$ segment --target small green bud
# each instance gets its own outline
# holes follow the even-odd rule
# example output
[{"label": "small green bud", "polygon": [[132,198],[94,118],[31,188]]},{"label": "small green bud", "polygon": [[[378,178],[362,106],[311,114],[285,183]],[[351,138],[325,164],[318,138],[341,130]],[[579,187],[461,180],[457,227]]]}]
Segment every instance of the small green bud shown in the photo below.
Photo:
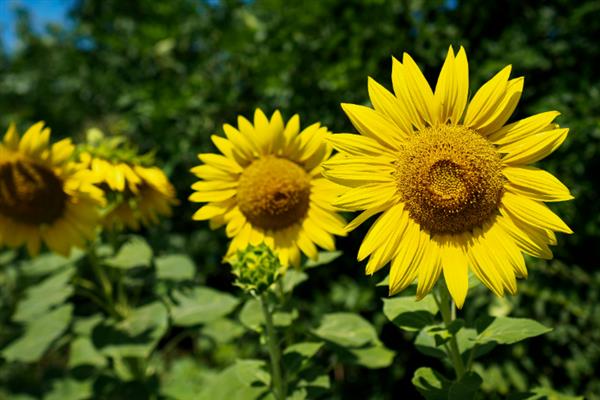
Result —
[{"label": "small green bud", "polygon": [[236,256],[229,260],[232,267],[232,272],[236,277],[234,284],[238,286],[248,293],[255,295],[260,295],[265,291],[281,276],[283,269],[278,257],[269,246],[263,243],[256,246],[250,244],[243,250],[238,250]]}]

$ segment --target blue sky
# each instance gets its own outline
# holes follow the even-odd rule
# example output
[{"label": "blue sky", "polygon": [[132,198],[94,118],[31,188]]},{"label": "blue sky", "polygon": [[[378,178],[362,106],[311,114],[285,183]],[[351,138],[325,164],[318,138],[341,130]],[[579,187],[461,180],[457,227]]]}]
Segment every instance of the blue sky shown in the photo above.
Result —
[{"label": "blue sky", "polygon": [[47,23],[51,22],[62,24],[66,23],[68,19],[67,14],[74,0],[0,0],[0,36],[5,47],[9,50],[14,49],[18,44],[15,33],[15,23],[16,21],[15,10],[18,6],[22,6],[28,9],[33,22],[33,26],[40,31],[44,30]]}]

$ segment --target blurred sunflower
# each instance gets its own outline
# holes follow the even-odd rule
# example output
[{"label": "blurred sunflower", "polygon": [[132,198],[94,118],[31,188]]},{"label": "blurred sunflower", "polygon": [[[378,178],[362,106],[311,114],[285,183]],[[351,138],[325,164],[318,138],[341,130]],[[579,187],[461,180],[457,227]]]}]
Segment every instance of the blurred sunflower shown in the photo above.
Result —
[{"label": "blurred sunflower", "polygon": [[74,148],[69,138],[50,145],[50,129],[44,126],[44,122],[38,122],[29,128],[21,139],[13,124],[9,128],[0,144],[0,244],[12,247],[26,246],[30,255],[38,254],[43,241],[51,251],[67,256],[73,246],[84,248],[86,240],[94,239],[98,219],[97,206],[104,203],[103,192],[95,186],[93,176],[70,161]]},{"label": "blurred sunflower", "polygon": [[527,165],[540,160],[556,150],[569,133],[551,122],[560,114],[554,111],[542,113],[505,125],[515,108],[523,90],[523,78],[509,79],[511,66],[505,67],[477,91],[468,105],[468,66],[466,54],[462,46],[456,57],[451,46],[433,92],[416,63],[406,52],[401,62],[393,58],[392,75],[394,95],[370,78],[369,93],[374,109],[360,105],[342,104],[343,109],[361,135],[347,134],[331,135],[330,142],[340,152],[324,165],[324,176],[349,188],[334,204],[348,210],[364,210],[346,229],[351,230],[375,214],[382,213],[369,229],[358,252],[358,260],[370,257],[365,271],[371,275],[390,261],[389,294],[396,294],[417,279],[417,297],[422,298],[431,290],[442,272],[449,291],[458,307],[462,307],[467,294],[469,268],[494,294],[517,293],[516,277],[527,277],[527,272],[522,253],[546,259],[553,257],[548,245],[556,244],[555,232],[573,233],[569,227],[543,203],[573,199],[568,189],[548,172]]},{"label": "blurred sunflower", "polygon": [[126,228],[133,230],[139,230],[142,226],[148,226],[159,223],[159,217],[170,217],[172,213],[172,207],[178,204],[174,188],[162,170],[154,166],[144,166],[153,163],[153,158],[151,154],[139,156],[136,149],[126,145],[122,138],[104,138],[102,134],[96,130],[94,139],[91,144],[85,147],[80,154],[79,158],[82,165],[93,173],[107,196],[109,203],[102,220],[102,225],[108,230],[120,230]]},{"label": "blurred sunflower", "polygon": [[232,256],[236,250],[243,250],[250,244],[257,245],[263,241],[276,252],[284,266],[300,264],[300,250],[311,259],[316,259],[318,254],[316,245],[328,250],[335,250],[333,234],[346,235],[343,227],[345,223],[330,203],[340,192],[340,186],[321,177],[321,163],[331,155],[331,149],[324,140],[328,130],[317,122],[300,132],[300,119],[296,114],[285,124],[279,111],[275,111],[270,119],[258,108],[254,115],[254,125],[243,116],[238,116],[238,129],[228,124],[223,126],[226,138],[213,135],[212,141],[222,154],[199,154],[199,160],[205,164],[193,168],[192,172],[202,180],[191,186],[195,192],[190,197],[190,202],[208,202],[193,215],[194,220],[210,220],[210,226],[214,229],[226,224],[226,235],[232,239],[226,256]]}]

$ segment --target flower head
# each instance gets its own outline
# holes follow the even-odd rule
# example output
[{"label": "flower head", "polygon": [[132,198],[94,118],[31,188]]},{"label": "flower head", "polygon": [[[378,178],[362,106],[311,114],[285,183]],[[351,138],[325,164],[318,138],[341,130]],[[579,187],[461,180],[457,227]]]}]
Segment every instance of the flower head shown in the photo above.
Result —
[{"label": "flower head", "polygon": [[92,129],[88,134],[88,145],[82,147],[80,154],[80,162],[84,167],[92,172],[107,195],[109,202],[102,219],[102,224],[106,229],[119,230],[126,228],[133,230],[139,230],[142,226],[148,226],[159,223],[160,217],[169,217],[172,213],[172,207],[178,204],[175,190],[165,174],[160,168],[153,166],[154,158],[151,153],[141,155],[121,137],[106,138],[98,129]]},{"label": "flower head", "polygon": [[30,254],[35,255],[39,252],[42,241],[50,250],[67,256],[73,246],[84,247],[86,241],[94,238],[98,219],[97,206],[104,203],[103,192],[94,185],[95,180],[92,174],[70,161],[74,148],[69,138],[50,145],[50,129],[44,126],[43,122],[38,122],[29,128],[21,138],[12,124],[0,144],[0,244],[15,248],[25,244]]},{"label": "flower head", "polygon": [[212,136],[213,142],[222,154],[200,154],[199,159],[204,164],[191,169],[200,180],[191,187],[196,191],[189,197],[192,202],[207,202],[192,217],[197,220],[209,220],[213,229],[226,224],[226,235],[232,239],[228,252],[229,257],[238,249],[245,249],[249,243],[255,245],[264,242],[277,253],[283,265],[300,265],[300,251],[315,260],[317,256],[317,245],[330,251],[335,248],[333,234],[344,235],[344,222],[331,203],[339,193],[340,186],[323,178],[321,174],[321,162],[329,158],[332,149],[324,140],[328,130],[316,123],[300,131],[299,117],[295,115],[285,124],[278,110],[269,120],[261,110],[257,109],[254,116],[254,125],[243,116],[238,117],[238,129],[226,123],[224,129],[226,137]]},{"label": "flower head", "polygon": [[462,307],[467,293],[469,268],[495,294],[516,293],[516,278],[528,276],[522,253],[547,259],[553,256],[548,246],[556,244],[555,231],[571,233],[569,227],[543,203],[572,199],[567,188],[548,172],[528,165],[542,159],[559,147],[569,131],[552,123],[559,112],[546,112],[506,125],[517,104],[523,89],[523,77],[510,79],[511,66],[507,66],[479,89],[468,104],[468,66],[466,54],[462,47],[456,56],[450,48],[433,92],[416,63],[405,53],[401,62],[393,58],[392,75],[394,95],[370,78],[368,87],[373,108],[349,104],[341,105],[360,134],[333,134],[328,140],[340,152],[324,165],[324,176],[348,188],[334,204],[348,210],[363,212],[346,227],[351,230],[376,214],[381,213],[369,230],[358,252],[359,261],[369,257],[365,271],[370,275],[391,262],[389,285],[391,294],[398,293],[417,279],[417,297],[422,298],[430,291],[442,272],[449,290],[458,307]]}]

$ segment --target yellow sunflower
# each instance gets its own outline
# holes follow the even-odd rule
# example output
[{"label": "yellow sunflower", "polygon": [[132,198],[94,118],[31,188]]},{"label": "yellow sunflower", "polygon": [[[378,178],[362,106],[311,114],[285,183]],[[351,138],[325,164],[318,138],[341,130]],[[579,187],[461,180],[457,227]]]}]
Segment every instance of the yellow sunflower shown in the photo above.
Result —
[{"label": "yellow sunflower", "polygon": [[195,192],[190,197],[190,202],[208,202],[193,215],[194,220],[209,220],[213,230],[226,224],[226,235],[232,239],[227,255],[232,255],[237,249],[244,250],[249,243],[254,245],[264,242],[278,254],[283,265],[300,265],[301,251],[311,259],[317,259],[317,245],[327,250],[335,250],[333,234],[344,235],[344,221],[330,204],[340,192],[340,186],[321,177],[321,163],[330,157],[331,149],[324,140],[328,130],[317,122],[301,131],[299,118],[296,114],[285,124],[279,111],[275,111],[269,120],[259,108],[254,115],[254,125],[243,116],[238,116],[238,129],[226,123],[223,127],[227,139],[213,134],[212,141],[222,154],[199,154],[199,160],[205,164],[193,168],[192,172],[202,180],[191,186]]},{"label": "yellow sunflower", "polygon": [[469,268],[494,294],[517,293],[516,277],[527,277],[527,272],[522,253],[549,260],[553,256],[548,246],[556,244],[555,232],[573,233],[568,226],[543,203],[573,199],[568,189],[550,173],[529,165],[549,155],[565,140],[569,129],[560,129],[553,121],[560,113],[554,111],[542,113],[505,125],[515,108],[523,90],[523,77],[509,79],[511,66],[505,67],[478,90],[468,104],[468,66],[466,54],[462,46],[456,57],[451,46],[433,92],[416,63],[406,52],[401,62],[393,58],[392,73],[394,95],[370,78],[368,86],[373,108],[343,103],[343,109],[361,135],[347,134],[331,135],[329,141],[340,152],[324,165],[324,176],[348,188],[334,204],[347,210],[364,211],[346,227],[351,230],[376,214],[382,213],[369,229],[358,252],[359,261],[369,257],[366,267],[367,274],[372,274],[390,262],[389,294],[396,294],[417,279],[417,297],[422,298],[431,290],[442,272],[447,286],[457,306],[462,308],[467,294]]},{"label": "yellow sunflower", "polygon": [[12,124],[0,144],[0,246],[18,247],[25,245],[32,256],[39,252],[42,240],[51,251],[67,256],[73,246],[84,248],[86,240],[94,239],[98,219],[97,206],[104,201],[103,192],[95,186],[93,176],[69,160],[75,148],[69,138],[50,145],[50,129],[44,126],[44,122],[38,122],[29,128],[21,139]]},{"label": "yellow sunflower", "polygon": [[142,226],[148,226],[159,223],[159,217],[170,217],[172,213],[172,207],[178,204],[174,188],[162,170],[157,167],[147,167],[137,164],[134,157],[129,161],[109,160],[98,156],[94,156],[88,152],[80,153],[80,162],[92,172],[102,187],[107,193],[112,201],[102,220],[102,224],[106,229],[119,230],[125,227],[134,230],[139,230]]}]

